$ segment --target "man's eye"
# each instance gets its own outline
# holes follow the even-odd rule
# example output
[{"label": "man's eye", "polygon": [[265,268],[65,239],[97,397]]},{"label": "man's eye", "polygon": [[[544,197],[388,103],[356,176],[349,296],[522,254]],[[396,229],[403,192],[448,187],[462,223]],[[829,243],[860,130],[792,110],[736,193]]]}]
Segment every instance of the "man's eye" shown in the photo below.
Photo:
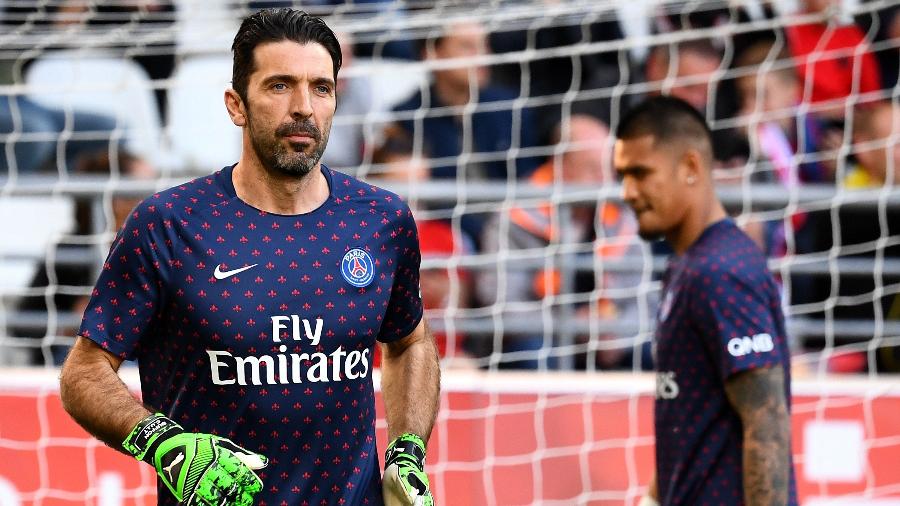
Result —
[{"label": "man's eye", "polygon": [[331,90],[330,86],[324,85],[320,85],[316,86],[316,91],[323,94],[330,94]]},{"label": "man's eye", "polygon": [[282,91],[287,89],[287,86],[283,83],[276,83],[272,85],[273,90]]}]

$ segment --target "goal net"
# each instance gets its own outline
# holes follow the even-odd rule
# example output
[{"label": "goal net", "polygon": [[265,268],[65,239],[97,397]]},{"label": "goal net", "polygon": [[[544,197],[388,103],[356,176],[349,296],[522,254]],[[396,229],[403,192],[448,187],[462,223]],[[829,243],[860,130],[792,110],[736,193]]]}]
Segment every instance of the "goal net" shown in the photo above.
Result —
[{"label": "goal net", "polygon": [[0,0],[0,274],[0,504],[151,504],[154,474],[86,437],[61,410],[55,379],[115,230],[138,198],[238,161],[242,132],[231,124],[221,101],[231,77],[230,43],[241,18],[258,8],[293,5],[323,16],[339,35],[345,55],[326,165],[401,193],[416,213],[422,247],[422,288],[427,318],[438,339],[445,375],[441,408],[429,448],[429,470],[438,504],[637,504],[653,466],[651,341],[666,247],[641,241],[610,166],[614,130],[623,113],[646,96],[662,93],[683,97],[704,114],[714,133],[716,187],[729,212],[763,249],[780,284],[790,337],[795,384],[793,448],[803,504],[900,504],[900,476],[892,462],[900,452],[897,377],[900,367],[900,127],[900,13],[889,1],[492,1],[315,2],[263,1],[32,2]]}]

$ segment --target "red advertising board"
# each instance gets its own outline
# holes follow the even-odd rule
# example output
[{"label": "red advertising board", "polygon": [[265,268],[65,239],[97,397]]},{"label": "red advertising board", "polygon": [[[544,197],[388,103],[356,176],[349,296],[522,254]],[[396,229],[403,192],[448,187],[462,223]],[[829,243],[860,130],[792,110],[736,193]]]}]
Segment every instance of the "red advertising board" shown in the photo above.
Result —
[{"label": "red advertising board", "polygon": [[[494,504],[501,505],[535,504],[547,501],[567,504],[636,505],[653,464],[651,376],[643,375],[495,374],[445,373],[441,411],[429,445],[428,469],[438,505]],[[155,475],[150,468],[103,446],[89,436],[62,410],[53,371],[40,373],[5,370],[0,385],[0,506],[27,505],[155,505]],[[793,446],[799,490],[805,505],[830,497],[831,504],[900,505],[900,387],[894,381],[826,380],[794,382]],[[383,450],[385,425],[379,411],[380,444]],[[133,376],[126,372],[126,382],[135,385]]]}]

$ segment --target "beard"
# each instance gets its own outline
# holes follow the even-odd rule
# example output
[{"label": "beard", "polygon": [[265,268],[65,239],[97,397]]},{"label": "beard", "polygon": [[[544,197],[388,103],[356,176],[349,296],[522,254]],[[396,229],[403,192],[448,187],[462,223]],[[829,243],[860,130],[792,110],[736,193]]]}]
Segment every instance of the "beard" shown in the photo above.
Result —
[{"label": "beard", "polygon": [[645,241],[652,242],[662,239],[665,237],[664,231],[658,226],[652,226],[642,225],[640,222],[640,216],[636,216],[638,223],[638,236]]},{"label": "beard", "polygon": [[[253,122],[251,118],[249,125],[251,143],[257,156],[267,170],[278,174],[297,178],[301,178],[309,174],[318,163],[326,147],[329,134],[327,128],[324,134],[310,119],[282,124],[275,129],[274,135],[256,131],[253,127]],[[312,137],[313,147],[312,151],[308,153],[304,151],[307,143],[297,143],[291,142],[286,146],[280,138],[297,134],[303,134]]]}]

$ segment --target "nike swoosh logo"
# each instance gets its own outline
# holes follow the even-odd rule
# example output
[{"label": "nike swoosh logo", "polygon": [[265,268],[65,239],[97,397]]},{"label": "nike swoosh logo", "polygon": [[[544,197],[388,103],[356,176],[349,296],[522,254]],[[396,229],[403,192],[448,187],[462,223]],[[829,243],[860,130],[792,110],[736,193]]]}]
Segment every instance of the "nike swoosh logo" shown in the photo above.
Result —
[{"label": "nike swoosh logo", "polygon": [[221,280],[249,269],[254,267],[259,264],[254,264],[250,265],[240,268],[227,271],[221,271],[221,264],[216,266],[213,274],[216,279]]}]

